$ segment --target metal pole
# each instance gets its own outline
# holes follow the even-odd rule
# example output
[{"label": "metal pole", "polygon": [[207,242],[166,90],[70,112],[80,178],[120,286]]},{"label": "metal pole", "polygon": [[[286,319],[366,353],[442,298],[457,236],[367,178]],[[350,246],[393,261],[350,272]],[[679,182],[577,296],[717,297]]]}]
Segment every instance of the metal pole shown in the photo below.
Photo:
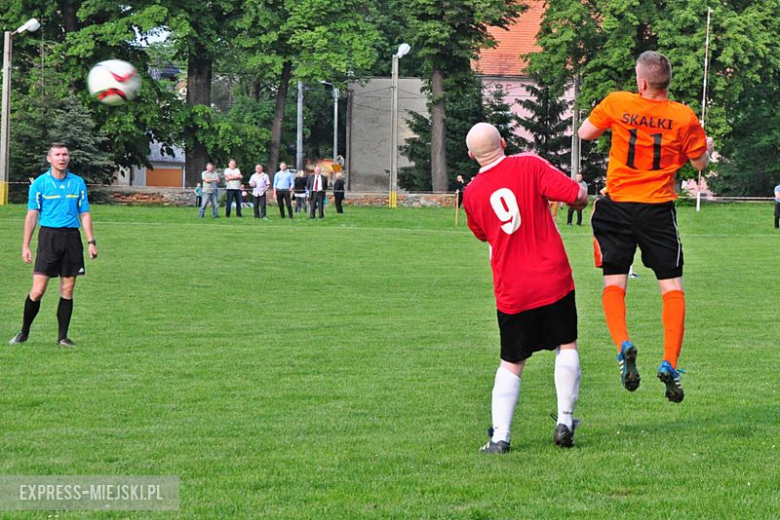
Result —
[{"label": "metal pole", "polygon": [[333,143],[333,159],[335,165],[338,155],[338,115],[339,93],[339,89],[333,85],[334,111],[333,116],[334,120]]},{"label": "metal pole", "polygon": [[394,54],[392,60],[391,98],[391,128],[390,189],[389,208],[397,208],[397,159],[398,137],[398,79],[399,57]]},{"label": "metal pole", "polygon": [[343,166],[344,178],[347,190],[351,190],[351,177],[350,173],[351,161],[351,142],[352,136],[351,134],[353,114],[353,92],[350,86],[347,90],[346,124],[345,127],[346,138],[345,163]]},{"label": "metal pole", "polygon": [[575,74],[574,78],[573,89],[572,122],[572,133],[571,156],[571,178],[576,180],[576,176],[580,171],[580,141],[578,133],[579,125],[579,110],[577,106],[577,101],[579,94],[579,75]]},{"label": "metal pole", "polygon": [[298,81],[297,112],[297,129],[296,152],[296,169],[300,172],[303,168],[303,161],[304,157],[303,144],[303,110],[304,88],[302,81]]},{"label": "metal pole", "polygon": [[[702,112],[701,123],[703,129],[705,124],[706,108],[707,81],[708,77],[708,68],[709,48],[710,34],[711,8],[708,8],[707,15],[707,20],[705,46],[704,71],[702,105]],[[699,213],[701,204],[701,192],[702,172],[699,170],[698,175],[697,189],[696,210]]]},{"label": "metal pole", "polygon": [[12,42],[12,31],[4,31],[4,38],[3,69],[2,101],[0,131],[0,205],[4,205],[8,204],[9,172],[9,165],[10,161],[9,152],[10,112],[11,76]]}]

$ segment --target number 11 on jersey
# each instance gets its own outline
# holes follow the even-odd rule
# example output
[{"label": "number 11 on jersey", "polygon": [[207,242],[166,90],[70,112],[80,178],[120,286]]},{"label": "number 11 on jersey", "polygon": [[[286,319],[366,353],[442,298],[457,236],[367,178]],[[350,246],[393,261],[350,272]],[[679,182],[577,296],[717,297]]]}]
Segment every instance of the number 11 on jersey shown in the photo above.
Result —
[{"label": "number 11 on jersey", "polygon": [[521,218],[517,201],[513,192],[506,188],[501,188],[493,193],[490,198],[491,205],[496,215],[503,224],[501,228],[504,232],[511,235],[520,227],[521,222]]}]

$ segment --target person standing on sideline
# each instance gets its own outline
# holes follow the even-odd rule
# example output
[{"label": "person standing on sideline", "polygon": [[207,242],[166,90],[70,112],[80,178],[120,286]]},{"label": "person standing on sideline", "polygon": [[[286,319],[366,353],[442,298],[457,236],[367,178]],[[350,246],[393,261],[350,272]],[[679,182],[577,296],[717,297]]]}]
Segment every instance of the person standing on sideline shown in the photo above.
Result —
[{"label": "person standing on sideline", "polygon": [[281,218],[285,218],[285,204],[289,215],[289,219],[293,218],[290,190],[292,189],[294,182],[294,178],[292,174],[288,169],[286,163],[282,162],[280,165],[280,169],[274,176],[273,181],[274,197],[277,201],[280,210]]},{"label": "person standing on sideline", "polygon": [[242,217],[241,208],[242,199],[241,194],[241,180],[243,177],[234,159],[230,159],[228,166],[224,171],[227,192],[226,205],[226,217],[230,218],[232,202],[234,199],[236,206],[236,215],[240,218]]},{"label": "person standing on sideline", "polygon": [[506,142],[495,127],[486,123],[477,123],[469,132],[466,139],[469,156],[480,164],[480,173],[467,187],[464,203],[469,228],[478,239],[489,243],[501,344],[500,364],[495,376],[492,398],[492,427],[488,432],[490,439],[479,451],[486,453],[500,454],[510,451],[510,428],[520,389],[522,372],[527,359],[538,350],[556,350],[554,377],[557,395],[558,413],[553,438],[555,445],[572,448],[577,424],[573,417],[579,391],[580,365],[577,344],[577,314],[572,273],[561,237],[548,209],[547,200],[559,200],[580,208],[587,204],[587,191],[539,156],[528,153],[505,157]]},{"label": "person standing on sideline", "polygon": [[[567,223],[568,227],[572,225],[573,215],[576,210],[577,215],[577,226],[582,226],[582,215],[583,209],[575,210],[573,207],[569,206],[568,208]],[[587,183],[584,182],[582,174],[577,173],[576,176],[576,180],[579,185],[585,188],[587,193]]]},{"label": "person standing on sideline", "polygon": [[310,207],[309,218],[315,218],[315,209],[318,209],[318,216],[320,219],[324,218],[324,205],[325,193],[328,187],[328,181],[326,176],[322,175],[320,166],[316,166],[313,174],[309,177],[307,185],[310,195]]},{"label": "person standing on sideline", "polygon": [[774,190],[775,201],[774,224],[775,229],[780,229],[780,185],[777,185]]},{"label": "person standing on sideline", "polygon": [[267,174],[263,172],[263,165],[257,164],[255,168],[255,172],[250,178],[249,183],[252,188],[254,218],[266,218],[266,208],[267,206],[266,193],[270,185],[270,180]]},{"label": "person standing on sideline", "polygon": [[212,217],[217,219],[218,197],[218,186],[220,179],[218,173],[214,171],[214,164],[210,162],[206,164],[206,169],[200,174],[203,182],[202,192],[204,196],[199,213],[199,219],[204,217],[206,207],[211,203],[212,209]]},{"label": "person standing on sideline", "polygon": [[98,255],[97,244],[94,236],[86,185],[82,178],[68,171],[70,157],[67,145],[60,143],[53,143],[48,151],[47,160],[51,166],[49,170],[37,178],[30,187],[28,198],[28,211],[25,221],[21,259],[26,263],[32,263],[31,241],[36,225],[40,223],[32,286],[24,305],[22,329],[9,343],[18,344],[27,341],[31,326],[40,308],[40,301],[44,295],[51,277],[60,277],[60,298],[57,311],[58,329],[58,346],[72,348],[76,344],[67,336],[73,309],[73,294],[77,276],[85,274],[83,247],[79,227],[83,227],[87,238],[89,257],[94,260]]},{"label": "person standing on sideline", "polygon": [[337,213],[342,214],[343,210],[342,204],[345,197],[345,184],[343,179],[343,175],[341,172],[337,172],[335,176],[335,181],[333,187],[334,196]]},{"label": "person standing on sideline", "polygon": [[457,204],[458,208],[461,208],[463,203],[463,197],[466,184],[462,175],[458,175],[456,178],[455,187],[457,200]]},{"label": "person standing on sideline", "polygon": [[658,281],[663,302],[664,355],[656,376],[664,383],[666,398],[677,404],[683,400],[684,394],[677,365],[683,341],[686,306],[683,288],[683,251],[676,220],[674,180],[677,172],[688,160],[699,172],[708,166],[713,140],[708,139],[695,113],[685,105],[669,100],[668,93],[672,72],[669,60],[659,52],[647,51],[639,56],[635,69],[638,93],[613,92],[595,107],[578,131],[582,139],[595,140],[607,130],[612,132],[605,196],[595,202],[591,222],[594,231],[596,264],[603,270],[604,286],[602,301],[608,329],[617,348],[622,386],[633,392],[640,386],[640,376],[636,366],[637,348],[630,340],[627,329],[625,296],[628,276],[637,246],[642,250],[642,264],[653,270]]},{"label": "person standing on sideline", "polygon": [[202,203],[202,192],[201,183],[197,183],[195,189],[194,188],[195,200],[195,204],[199,209]]},{"label": "person standing on sideline", "polygon": [[295,202],[295,213],[307,212],[307,180],[304,171],[299,171],[295,176],[293,185]]}]

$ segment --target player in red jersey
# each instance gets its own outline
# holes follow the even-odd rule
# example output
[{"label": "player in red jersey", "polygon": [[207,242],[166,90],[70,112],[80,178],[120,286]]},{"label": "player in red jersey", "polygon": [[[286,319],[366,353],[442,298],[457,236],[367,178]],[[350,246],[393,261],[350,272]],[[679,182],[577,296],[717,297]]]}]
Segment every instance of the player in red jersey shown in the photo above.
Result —
[{"label": "player in red jersey", "polygon": [[607,175],[607,195],[595,203],[591,222],[594,233],[596,265],[603,270],[604,286],[602,301],[608,328],[618,351],[618,359],[622,385],[632,392],[639,388],[640,378],[636,365],[637,347],[630,341],[627,329],[625,297],[627,279],[637,246],[641,249],[643,265],[653,270],[658,280],[663,302],[664,356],[657,374],[665,386],[665,395],[672,402],[679,403],[685,398],[677,365],[683,343],[685,314],[685,297],[683,289],[683,251],[676,220],[674,181],[677,171],[688,162],[699,171],[707,167],[713,147],[712,139],[707,138],[694,112],[685,105],[669,100],[668,91],[672,76],[669,60],[658,52],[646,51],[638,58],[635,71],[638,93],[614,92],[595,107],[578,132],[582,139],[595,140],[608,130],[612,133],[610,157]]},{"label": "player in red jersey", "polygon": [[558,398],[558,422],[554,434],[554,442],[561,447],[572,447],[575,425],[572,415],[577,401],[580,377],[579,355],[577,349],[577,319],[573,278],[562,240],[548,208],[548,200],[565,202],[577,209],[587,205],[587,191],[543,159],[531,153],[505,157],[506,144],[495,127],[486,123],[479,123],[470,130],[466,140],[470,157],[481,165],[480,174],[467,186],[464,201],[469,227],[478,239],[489,243],[501,342],[501,363],[496,373],[492,397],[492,425],[489,442],[480,450],[487,453],[504,453],[510,450],[510,426],[519,394],[521,377],[526,360],[535,352],[542,350],[556,350],[555,381]]}]

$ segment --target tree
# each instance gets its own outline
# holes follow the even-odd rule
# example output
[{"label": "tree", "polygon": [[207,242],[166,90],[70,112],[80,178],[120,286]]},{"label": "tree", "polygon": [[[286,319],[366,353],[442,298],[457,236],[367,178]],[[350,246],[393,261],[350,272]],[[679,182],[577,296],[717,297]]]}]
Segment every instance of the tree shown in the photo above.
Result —
[{"label": "tree", "polygon": [[432,187],[434,191],[446,191],[448,187],[446,128],[447,111],[446,80],[469,74],[471,63],[477,56],[479,49],[496,44],[487,29],[491,26],[505,28],[518,16],[525,6],[517,0],[409,0],[403,4],[408,18],[410,42],[422,64],[429,96],[429,105],[431,117],[431,164]]},{"label": "tree", "polygon": [[733,130],[722,145],[723,161],[717,164],[717,174],[708,178],[709,187],[719,194],[729,196],[770,196],[780,177],[780,163],[776,160],[780,155],[780,116],[776,108],[780,102],[780,72],[775,71],[775,79],[744,91],[733,111],[735,115],[731,122]]},{"label": "tree", "polygon": [[246,0],[244,14],[238,25],[240,32],[236,36],[247,71],[254,80],[276,78],[276,102],[271,128],[271,147],[267,170],[274,173],[278,164],[281,145],[284,118],[290,83],[294,78],[314,84],[326,80],[341,85],[352,75],[361,75],[373,65],[376,59],[374,43],[378,37],[377,29],[367,22],[368,0],[345,0],[338,2],[325,2],[321,0],[286,0],[275,2],[264,0]]},{"label": "tree", "polygon": [[[725,150],[737,150],[728,143],[733,139],[744,139],[746,134],[731,131],[736,111],[750,110],[753,102],[742,96],[746,92],[753,92],[757,85],[773,81],[780,64],[780,45],[774,36],[780,29],[780,0],[770,0],[763,2],[713,2],[706,0],[677,1],[651,0],[550,0],[538,41],[543,51],[531,56],[531,71],[563,71],[560,76],[568,78],[580,73],[583,81],[577,106],[588,110],[612,90],[634,90],[635,86],[633,66],[638,55],[645,50],[658,50],[669,57],[674,73],[670,94],[672,99],[688,104],[701,115],[702,83],[707,7],[713,8],[707,119],[707,130]],[[608,136],[599,140],[602,151],[608,147]],[[741,166],[750,169],[750,163],[739,162]],[[737,161],[750,161],[745,156]]]},{"label": "tree", "polygon": [[519,124],[529,132],[533,138],[531,146],[534,151],[559,169],[566,170],[571,148],[571,137],[565,133],[571,127],[571,117],[562,117],[569,108],[569,102],[564,99],[562,89],[546,82],[542,76],[532,77],[536,84],[529,84],[524,87],[533,98],[523,100],[520,105],[531,114],[526,118],[520,118]]},{"label": "tree", "polygon": [[[453,188],[457,175],[463,175],[466,179],[478,173],[479,165],[469,157],[465,144],[465,137],[475,122],[486,121],[497,127],[508,143],[507,153],[518,153],[524,146],[524,140],[515,135],[516,117],[511,112],[502,89],[485,90],[480,79],[473,75],[466,82],[458,84],[449,79],[448,91],[453,93],[448,112],[448,124],[446,128],[446,151],[450,165],[446,188],[438,191],[449,191]],[[432,133],[431,120],[417,113],[411,113],[410,127],[417,136],[409,140],[400,148],[402,153],[413,162],[412,166],[401,168],[399,175],[399,184],[402,188],[412,191],[430,191],[432,187],[430,145]]]}]

